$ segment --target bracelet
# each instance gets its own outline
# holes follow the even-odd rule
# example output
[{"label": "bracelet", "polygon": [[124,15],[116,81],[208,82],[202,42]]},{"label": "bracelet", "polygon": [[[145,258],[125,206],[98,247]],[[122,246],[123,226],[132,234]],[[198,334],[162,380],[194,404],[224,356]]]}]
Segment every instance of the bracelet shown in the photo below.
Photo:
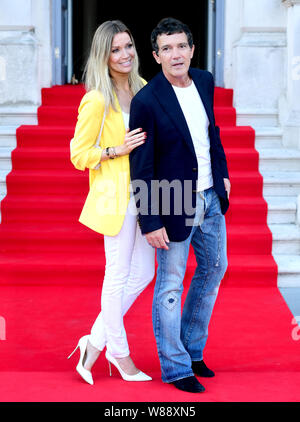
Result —
[{"label": "bracelet", "polygon": [[[115,152],[115,147],[111,147],[107,147],[106,150],[106,154],[108,158],[113,159],[116,157],[117,157],[116,150]],[[110,155],[110,148],[112,149],[112,152],[113,156]]]}]

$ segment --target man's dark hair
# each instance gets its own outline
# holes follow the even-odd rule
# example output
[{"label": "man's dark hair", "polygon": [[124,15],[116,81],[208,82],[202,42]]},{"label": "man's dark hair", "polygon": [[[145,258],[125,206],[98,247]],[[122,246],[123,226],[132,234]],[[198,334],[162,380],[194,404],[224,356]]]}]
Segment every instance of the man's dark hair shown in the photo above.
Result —
[{"label": "man's dark hair", "polygon": [[157,38],[158,36],[163,34],[170,35],[177,33],[186,33],[189,45],[191,49],[193,45],[193,37],[191,32],[188,26],[180,21],[172,17],[168,17],[161,20],[154,29],[151,34],[151,40],[152,48],[158,55],[159,47],[158,49]]}]

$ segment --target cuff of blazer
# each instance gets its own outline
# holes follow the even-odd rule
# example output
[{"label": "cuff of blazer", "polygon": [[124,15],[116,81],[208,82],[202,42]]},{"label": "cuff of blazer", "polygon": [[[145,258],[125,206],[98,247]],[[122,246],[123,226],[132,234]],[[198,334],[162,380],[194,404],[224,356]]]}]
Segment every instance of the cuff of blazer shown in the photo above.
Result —
[{"label": "cuff of blazer", "polygon": [[138,219],[138,223],[141,229],[142,235],[147,234],[159,229],[163,228],[164,226],[160,218],[160,216],[144,215],[139,214]]}]

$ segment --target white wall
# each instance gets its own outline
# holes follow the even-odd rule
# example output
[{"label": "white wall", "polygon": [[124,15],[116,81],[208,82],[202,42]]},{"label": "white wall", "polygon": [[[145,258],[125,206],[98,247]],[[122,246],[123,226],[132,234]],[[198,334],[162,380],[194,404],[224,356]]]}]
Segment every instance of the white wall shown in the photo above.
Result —
[{"label": "white wall", "polygon": [[22,26],[31,25],[31,6],[32,0],[0,0],[0,26],[7,26],[12,25],[10,26],[18,25]]},{"label": "white wall", "polygon": [[[238,113],[246,113],[254,115],[255,112],[266,115],[266,121],[262,120],[255,123],[264,125],[274,123],[274,116],[278,111],[278,101],[285,84],[286,74],[286,9],[279,0],[226,0],[225,25],[225,44],[224,73],[225,87],[234,88],[234,103]],[[271,120],[267,116],[273,115]]]},{"label": "white wall", "polygon": [[0,106],[7,106],[35,104],[40,104],[40,91],[42,87],[51,85],[51,44],[50,21],[50,0],[0,0]]},{"label": "white wall", "polygon": [[285,88],[282,92],[279,102],[279,117],[280,123],[284,129],[283,142],[284,145],[289,147],[300,148],[300,63],[300,0],[283,0],[287,10],[287,40],[286,63],[286,79]]}]

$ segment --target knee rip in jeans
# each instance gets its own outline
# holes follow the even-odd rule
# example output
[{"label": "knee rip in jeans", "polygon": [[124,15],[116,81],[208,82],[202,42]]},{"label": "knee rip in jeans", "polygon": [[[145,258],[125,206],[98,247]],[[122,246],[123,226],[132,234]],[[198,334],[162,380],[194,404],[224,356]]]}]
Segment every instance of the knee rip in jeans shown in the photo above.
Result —
[{"label": "knee rip in jeans", "polygon": [[220,263],[220,254],[218,250],[217,260],[216,258],[216,260],[215,267],[219,267]]},{"label": "knee rip in jeans", "polygon": [[223,257],[223,253],[222,255],[219,249],[216,257],[216,261],[214,265],[214,267],[218,269],[218,271],[222,272],[224,269],[225,267],[225,271],[227,267],[226,258]]},{"label": "knee rip in jeans", "polygon": [[217,250],[216,262],[214,266],[214,267],[218,268],[220,266],[221,254],[221,229],[220,224],[218,224],[217,231],[218,235],[217,242]]},{"label": "knee rip in jeans", "polygon": [[162,304],[169,310],[173,310],[176,305],[176,304],[178,301],[177,297],[172,293],[170,293],[163,299]]}]

